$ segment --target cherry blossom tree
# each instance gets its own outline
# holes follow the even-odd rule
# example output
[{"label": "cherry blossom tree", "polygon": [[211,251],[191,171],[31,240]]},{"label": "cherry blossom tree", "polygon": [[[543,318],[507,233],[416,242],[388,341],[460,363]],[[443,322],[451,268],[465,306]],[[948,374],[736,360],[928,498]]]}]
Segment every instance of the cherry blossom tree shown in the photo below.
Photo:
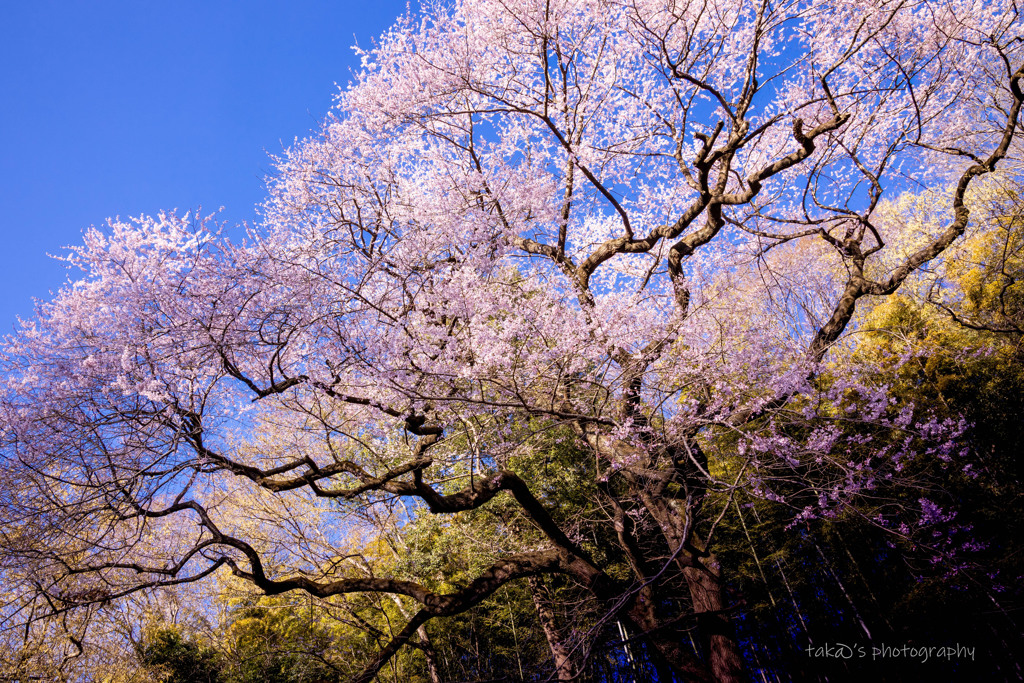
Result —
[{"label": "cherry blossom tree", "polygon": [[[968,227],[967,193],[973,182],[1018,153],[1024,65],[1020,16],[1014,5],[976,1],[679,2],[674,0],[463,0],[404,17],[376,43],[318,135],[297,143],[281,157],[260,222],[239,239],[209,218],[163,214],[89,230],[67,260],[85,273],[4,343],[3,439],[5,583],[24,588],[6,616],[29,619],[230,570],[270,595],[299,589],[321,598],[366,592],[390,593],[414,606],[407,621],[358,678],[367,681],[403,646],[417,643],[425,623],[467,610],[508,582],[549,573],[565,577],[646,644],[660,671],[688,681],[742,681],[744,662],[729,622],[731,606],[715,551],[715,531],[737,492],[786,503],[804,520],[850,506],[896,476],[908,452],[953,456],[960,426],[900,408],[853,366],[826,366],[861,302],[892,294],[921,266],[941,256]],[[386,509],[399,522],[424,514],[447,515],[495,504],[497,497],[513,499],[524,524],[507,526],[487,568],[453,590],[346,566],[357,549],[344,529],[348,516]],[[555,443],[578,451],[629,575],[610,571],[575,523],[516,470],[517,459]],[[934,220],[891,248],[875,216],[884,198],[924,187],[937,193]],[[669,613],[658,597],[674,585],[683,592],[688,613]],[[701,637],[695,651],[673,631],[689,619]],[[921,503],[921,523],[939,521],[941,509]]]}]

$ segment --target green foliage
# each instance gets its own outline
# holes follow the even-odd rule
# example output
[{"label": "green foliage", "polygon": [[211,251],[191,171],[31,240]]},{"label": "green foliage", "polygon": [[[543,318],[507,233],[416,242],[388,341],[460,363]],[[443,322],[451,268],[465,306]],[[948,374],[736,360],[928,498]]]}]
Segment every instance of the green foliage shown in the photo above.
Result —
[{"label": "green foliage", "polygon": [[222,674],[223,660],[215,649],[185,636],[176,628],[165,626],[149,632],[137,647],[137,654],[141,663],[156,670],[163,683],[227,683]]},{"label": "green foliage", "polygon": [[248,600],[236,607],[227,630],[229,657],[229,683],[323,683],[340,680],[339,671],[330,661],[335,637],[323,623],[324,613],[310,603],[304,606],[295,604],[283,598],[263,598],[258,600]]}]

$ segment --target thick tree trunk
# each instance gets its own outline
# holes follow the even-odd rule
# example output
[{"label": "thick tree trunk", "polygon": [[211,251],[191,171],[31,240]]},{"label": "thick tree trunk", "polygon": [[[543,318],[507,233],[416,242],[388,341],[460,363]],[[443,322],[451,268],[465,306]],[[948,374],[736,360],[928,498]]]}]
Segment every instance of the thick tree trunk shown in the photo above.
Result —
[{"label": "thick tree trunk", "polygon": [[537,611],[538,617],[552,653],[558,681],[574,681],[574,675],[569,650],[563,642],[554,611],[551,607],[551,598],[550,593],[546,585],[540,577],[529,577],[529,583],[532,598]]},{"label": "thick tree trunk", "polygon": [[[706,655],[706,662],[701,662],[675,639],[663,633],[651,605],[636,604],[629,613],[646,637],[680,678],[686,681],[713,681],[717,683],[741,683],[746,680],[745,669],[733,628],[728,617],[720,567],[713,556],[702,553],[693,537],[687,518],[699,518],[707,488],[705,473],[708,469],[708,458],[695,440],[684,449],[671,448],[676,480],[683,482],[688,498],[685,512],[680,511],[662,492],[651,486],[647,479],[634,476],[627,467],[620,471],[633,488],[631,492],[658,524],[669,551],[686,580],[698,628]],[[596,452],[606,454],[610,461],[628,461],[638,453],[629,444],[598,434],[587,438]],[[637,553],[638,549],[620,534],[624,541],[623,551]],[[634,569],[645,572],[640,565]]]},{"label": "thick tree trunk", "polygon": [[700,563],[704,566],[687,567],[683,573],[688,585],[699,632],[706,650],[707,662],[714,680],[718,683],[740,683],[746,680],[743,663],[733,627],[726,612],[723,584],[720,567],[711,554]]}]

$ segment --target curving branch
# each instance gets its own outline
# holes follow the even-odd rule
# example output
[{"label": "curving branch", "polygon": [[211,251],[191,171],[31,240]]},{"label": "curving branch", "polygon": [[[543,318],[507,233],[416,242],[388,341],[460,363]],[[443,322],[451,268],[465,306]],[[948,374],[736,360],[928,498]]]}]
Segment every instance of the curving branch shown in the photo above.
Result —
[{"label": "curving branch", "polygon": [[952,195],[954,219],[938,236],[906,258],[886,279],[880,282],[872,281],[864,277],[865,256],[854,241],[848,240],[843,245],[847,251],[852,268],[851,275],[828,321],[819,329],[807,350],[807,355],[814,360],[820,360],[845,329],[853,315],[858,300],[865,295],[885,296],[894,293],[913,272],[945,251],[966,229],[969,219],[969,211],[965,203],[967,190],[975,179],[994,171],[999,163],[1004,160],[1018,131],[1020,114],[1024,100],[1021,83],[1024,78],[1024,64],[1009,74],[1008,84],[1012,99],[998,144],[984,161],[972,164],[960,176]]}]

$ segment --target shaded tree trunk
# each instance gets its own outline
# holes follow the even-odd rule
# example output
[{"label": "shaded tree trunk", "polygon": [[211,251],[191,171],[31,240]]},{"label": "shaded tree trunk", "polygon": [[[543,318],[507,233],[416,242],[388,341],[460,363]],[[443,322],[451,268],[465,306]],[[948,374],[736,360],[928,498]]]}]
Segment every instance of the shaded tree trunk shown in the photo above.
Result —
[{"label": "shaded tree trunk", "polygon": [[574,674],[569,649],[564,642],[557,624],[556,616],[551,606],[552,600],[547,586],[539,576],[529,577],[529,584],[533,601],[537,611],[538,617],[551,651],[558,681],[574,681]]},{"label": "shaded tree trunk", "polygon": [[746,680],[743,662],[735,636],[735,632],[727,613],[721,570],[714,555],[709,555],[698,566],[684,568],[683,574],[688,586],[697,622],[698,629],[707,653],[706,657],[713,679],[718,683],[739,683]]},{"label": "shaded tree trunk", "polygon": [[[653,596],[641,596],[629,613],[648,642],[653,645],[679,678],[688,681],[713,681],[717,683],[739,683],[746,680],[743,662],[733,628],[727,614],[721,570],[714,556],[703,552],[686,519],[699,519],[707,489],[708,458],[694,440],[683,449],[672,447],[672,478],[682,484],[687,496],[685,513],[672,504],[664,491],[627,467],[619,471],[630,484],[630,496],[643,506],[657,524],[668,551],[686,581],[698,630],[704,644],[705,660],[701,661],[676,639],[663,632],[653,608]],[[620,544],[631,560],[638,579],[645,581],[653,580],[651,571],[657,569],[653,561],[642,557],[643,552],[626,526],[625,517],[621,515]],[[597,452],[609,454],[609,461],[627,461],[636,454],[628,444],[596,436],[588,440]]]}]

